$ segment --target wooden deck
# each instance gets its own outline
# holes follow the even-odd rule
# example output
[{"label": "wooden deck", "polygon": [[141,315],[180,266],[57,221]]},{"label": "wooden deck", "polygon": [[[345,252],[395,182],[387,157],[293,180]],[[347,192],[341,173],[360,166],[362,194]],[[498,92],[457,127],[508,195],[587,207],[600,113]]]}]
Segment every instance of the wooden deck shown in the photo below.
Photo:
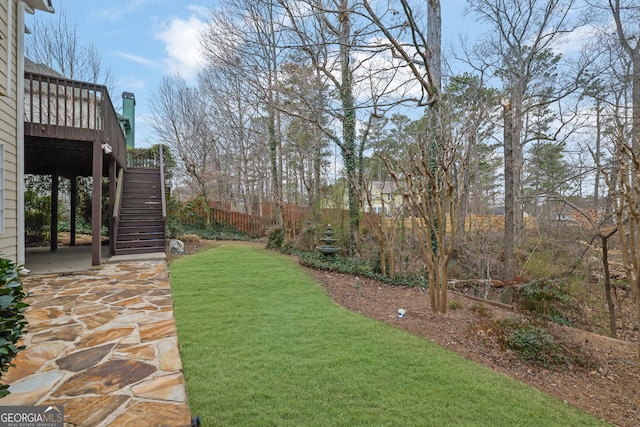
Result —
[{"label": "wooden deck", "polygon": [[77,176],[91,176],[93,161],[93,143],[108,144],[112,152],[103,156],[103,171],[108,172],[108,161],[115,161],[118,167],[126,168],[126,139],[106,86],[71,80],[60,77],[31,73],[25,73],[24,96],[25,173],[51,175],[55,174],[71,178]]},{"label": "wooden deck", "polygon": [[[74,200],[77,200],[76,177],[92,177],[94,183],[101,181],[104,176],[109,178],[109,208],[113,210],[118,170],[127,168],[126,157],[126,139],[117,114],[105,86],[66,79],[62,77],[26,72],[24,78],[24,168],[25,174],[51,175],[52,193],[51,230],[57,229],[59,176],[71,179],[71,233],[75,235],[75,213]],[[92,185],[92,265],[101,265],[102,185]],[[52,239],[50,251],[57,251],[57,239]],[[112,238],[114,226],[111,220],[109,227]]]}]

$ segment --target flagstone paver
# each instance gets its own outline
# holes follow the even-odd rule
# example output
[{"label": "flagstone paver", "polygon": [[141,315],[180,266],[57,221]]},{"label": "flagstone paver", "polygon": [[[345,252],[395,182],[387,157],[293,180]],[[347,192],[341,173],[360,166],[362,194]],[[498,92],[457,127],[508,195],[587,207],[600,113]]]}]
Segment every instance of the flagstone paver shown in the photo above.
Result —
[{"label": "flagstone paver", "polygon": [[97,365],[110,353],[115,344],[114,343],[110,343],[104,345],[74,352],[56,361],[57,366],[61,369],[75,372],[79,372]]},{"label": "flagstone paver", "polygon": [[157,369],[152,365],[129,359],[121,360],[110,360],[82,371],[68,379],[54,392],[54,396],[58,397],[63,396],[77,396],[91,394],[107,395],[135,384],[144,379],[152,375]]},{"label": "flagstone paver", "polygon": [[30,327],[23,341],[26,347],[14,361],[15,365],[1,380],[10,385],[11,394],[0,400],[0,405],[63,405],[65,409],[65,424],[72,426],[190,426],[190,416],[178,346],[168,269],[165,261],[138,261],[104,265],[99,269],[78,274],[30,276],[23,279],[24,287],[30,294],[26,316]]},{"label": "flagstone paver", "polygon": [[125,395],[108,395],[110,396],[81,397],[70,399],[50,399],[43,403],[49,405],[60,405],[64,407],[65,415],[65,423],[75,426],[84,426],[89,427],[105,425],[104,420],[113,414],[118,413],[119,408],[125,407],[126,402],[130,400],[130,397]]}]

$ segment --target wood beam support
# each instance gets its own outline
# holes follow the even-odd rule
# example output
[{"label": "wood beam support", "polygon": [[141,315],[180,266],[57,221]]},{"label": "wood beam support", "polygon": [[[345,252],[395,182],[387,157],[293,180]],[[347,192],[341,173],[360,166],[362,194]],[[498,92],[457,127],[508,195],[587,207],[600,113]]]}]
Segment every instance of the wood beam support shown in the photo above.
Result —
[{"label": "wood beam support", "polygon": [[50,230],[50,250],[53,252],[57,251],[58,240],[58,236],[57,232],[58,228],[58,216],[59,194],[59,178],[57,174],[53,174],[51,177],[51,207]]},{"label": "wood beam support", "polygon": [[113,217],[116,194],[117,164],[115,160],[109,160],[109,207],[108,212],[109,216],[108,220],[109,226],[109,238],[110,254],[115,255],[116,244],[115,239],[115,222]]},{"label": "wood beam support", "polygon": [[76,242],[76,222],[77,218],[78,196],[78,178],[74,176],[71,178],[70,183],[71,196],[70,205],[70,246],[75,246]]},{"label": "wood beam support", "polygon": [[92,191],[92,266],[98,266],[101,264],[101,248],[102,198],[102,165],[103,163],[101,142],[97,140],[93,142],[93,155],[92,176],[93,180]]}]

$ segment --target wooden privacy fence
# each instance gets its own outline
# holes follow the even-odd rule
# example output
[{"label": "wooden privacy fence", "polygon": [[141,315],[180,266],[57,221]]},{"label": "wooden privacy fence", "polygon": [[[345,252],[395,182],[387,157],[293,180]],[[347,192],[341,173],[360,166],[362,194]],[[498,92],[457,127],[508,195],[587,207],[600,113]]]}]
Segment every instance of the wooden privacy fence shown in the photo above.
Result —
[{"label": "wooden privacy fence", "polygon": [[213,224],[217,223],[227,227],[236,229],[247,235],[262,237],[266,235],[268,229],[274,225],[274,220],[271,218],[256,216],[233,211],[211,208],[206,213],[206,208],[202,207],[191,207],[188,212],[183,212],[180,216],[181,223],[192,225]]},{"label": "wooden privacy fence", "polygon": [[[499,232],[504,230],[505,224],[505,218],[501,215],[468,215],[465,219],[465,232]],[[533,216],[524,218],[525,226],[528,229],[533,229],[536,225],[536,220]],[[414,225],[414,219],[410,218],[404,218],[404,226],[410,228]],[[447,220],[447,229],[450,229],[450,222],[448,217]],[[421,219],[417,218],[418,225],[422,223]]]},{"label": "wooden privacy fence", "polygon": [[[252,215],[226,209],[223,209],[211,206],[208,213],[204,206],[194,205],[182,210],[179,216],[182,223],[192,225],[199,225],[219,223],[224,226],[236,229],[246,234],[254,236],[262,237],[266,235],[270,228],[274,227],[276,223],[274,210],[267,206],[264,210],[265,215],[261,216],[257,215]],[[282,210],[285,231],[288,238],[293,239],[300,231],[308,220],[312,215],[312,208],[292,205],[285,205]],[[323,217],[331,210],[323,209]]]},{"label": "wooden privacy fence", "polygon": [[[465,232],[500,232],[504,230],[504,216],[500,215],[468,215],[465,219]],[[422,218],[404,218],[396,221],[391,217],[384,217],[383,222],[385,228],[389,227],[393,224],[397,224],[402,223],[405,229],[411,229],[422,224]],[[527,229],[532,229],[536,227],[536,218],[532,217],[526,217],[524,221]],[[371,228],[370,223],[377,224],[380,218],[362,221],[363,228],[367,229]],[[380,214],[366,213],[365,216],[380,216]],[[448,217],[446,226],[450,231],[451,225]]]},{"label": "wooden privacy fence", "polygon": [[[268,216],[251,215],[235,211],[211,207],[207,213],[205,206],[193,206],[188,211],[181,214],[181,221],[186,224],[197,225],[219,223],[226,227],[233,228],[252,236],[264,237],[270,228],[275,226],[275,219],[272,215]],[[312,215],[311,208],[289,205],[285,205],[283,209],[284,228],[288,239],[294,239]],[[501,232],[504,228],[504,216],[498,215],[467,215],[465,222],[465,232]],[[342,226],[348,228],[348,211],[342,211],[340,215],[331,209],[321,209],[320,222],[324,224],[331,222],[330,218],[340,221]],[[400,223],[407,229],[411,230],[422,223],[421,218],[405,218],[395,221],[389,217],[383,217],[385,227]],[[364,217],[361,222],[361,229],[371,229],[371,223],[375,224],[379,218],[368,220]],[[528,230],[536,227],[536,219],[532,217],[525,217],[525,225]],[[379,214],[365,213],[365,216],[380,216]],[[337,224],[333,224],[335,230],[342,228]],[[274,212],[268,208],[264,211],[271,214]],[[447,219],[447,228],[450,229],[450,224]]]},{"label": "wooden privacy fence", "polygon": [[211,218],[215,221],[223,225],[232,227],[246,234],[254,236],[262,237],[266,235],[268,229],[274,225],[273,219],[271,218],[257,216],[231,211],[216,209],[211,209]]}]

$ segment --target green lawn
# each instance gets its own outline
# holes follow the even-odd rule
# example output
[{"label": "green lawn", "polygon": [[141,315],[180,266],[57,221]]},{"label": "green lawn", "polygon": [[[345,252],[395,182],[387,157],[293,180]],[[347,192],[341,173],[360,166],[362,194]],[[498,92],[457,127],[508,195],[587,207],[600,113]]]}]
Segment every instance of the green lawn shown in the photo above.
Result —
[{"label": "green lawn", "polygon": [[176,259],[170,266],[178,334],[191,412],[202,416],[204,426],[549,426],[580,426],[603,425],[599,420],[527,386],[469,361],[422,338],[339,307],[333,303],[323,290],[291,259],[249,244],[223,243],[216,248]]}]

